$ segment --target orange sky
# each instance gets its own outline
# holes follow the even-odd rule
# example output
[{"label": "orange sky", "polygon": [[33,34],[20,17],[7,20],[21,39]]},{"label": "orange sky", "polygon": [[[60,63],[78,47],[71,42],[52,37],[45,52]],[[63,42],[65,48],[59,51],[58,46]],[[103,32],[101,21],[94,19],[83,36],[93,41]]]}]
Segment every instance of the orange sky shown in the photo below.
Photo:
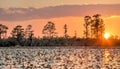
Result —
[{"label": "orange sky", "polygon": [[[8,21],[9,22],[5,21],[0,21],[0,23],[7,25],[9,27],[8,34],[9,35],[14,26],[15,27],[17,25],[21,25],[25,28],[28,24],[31,24],[32,25],[34,30],[35,36],[39,36],[41,37],[43,36],[42,33],[43,26],[49,21],[51,21],[55,23],[57,31],[59,36],[63,36],[64,31],[63,27],[65,23],[66,24],[68,25],[68,33],[70,36],[74,36],[74,31],[77,31],[77,37],[83,37],[84,26],[83,28],[84,18],[82,17],[60,17],[62,18],[57,18],[43,19],[37,19],[22,21],[14,21],[16,22]],[[106,29],[105,32],[107,32],[113,35],[117,35],[120,36],[119,28],[120,24],[119,25],[120,20],[120,16],[112,16],[110,17],[103,17]]]},{"label": "orange sky", "polygon": [[63,28],[64,24],[67,24],[68,26],[68,33],[70,36],[74,36],[74,31],[78,32],[77,33],[77,37],[83,37],[84,26],[83,28],[84,19],[83,17],[87,15],[93,15],[97,13],[101,14],[103,17],[105,25],[106,30],[104,31],[113,35],[117,35],[120,36],[119,28],[120,24],[120,0],[41,0],[43,1],[39,0],[0,0],[0,23],[3,24],[7,25],[9,28],[8,32],[8,36],[9,36],[12,29],[17,25],[21,25],[25,28],[28,24],[31,24],[33,27],[33,31],[34,29],[35,36],[39,36],[41,37],[43,36],[42,33],[43,26],[49,21],[51,21],[55,23],[57,30],[59,36],[63,36],[64,31]]},{"label": "orange sky", "polygon": [[53,6],[62,5],[76,5],[91,4],[120,4],[120,0],[0,0],[0,8],[6,8],[15,7],[16,8],[21,7],[25,8],[23,7],[34,7],[38,8],[43,7]]}]

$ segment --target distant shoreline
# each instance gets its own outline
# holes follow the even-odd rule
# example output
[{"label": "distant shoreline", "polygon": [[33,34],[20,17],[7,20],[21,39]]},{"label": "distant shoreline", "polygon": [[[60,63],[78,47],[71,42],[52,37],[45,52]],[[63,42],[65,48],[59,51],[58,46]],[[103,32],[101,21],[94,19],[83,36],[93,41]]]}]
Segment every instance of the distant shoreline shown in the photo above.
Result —
[{"label": "distant shoreline", "polygon": [[115,49],[113,48],[117,49],[115,48],[120,49],[120,46],[32,46],[34,47],[26,46],[20,47],[22,46],[19,47],[0,47],[0,49],[4,49],[2,48],[6,49],[4,48],[9,49],[39,49],[37,48],[42,49]]}]

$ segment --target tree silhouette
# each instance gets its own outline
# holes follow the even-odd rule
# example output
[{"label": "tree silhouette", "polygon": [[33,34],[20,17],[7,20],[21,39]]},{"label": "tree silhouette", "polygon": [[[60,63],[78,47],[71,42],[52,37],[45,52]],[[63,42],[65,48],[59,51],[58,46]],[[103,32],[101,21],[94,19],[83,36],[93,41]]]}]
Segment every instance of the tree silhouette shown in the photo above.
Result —
[{"label": "tree silhouette", "polygon": [[44,27],[42,31],[43,35],[44,33],[46,38],[47,37],[51,38],[57,36],[56,34],[58,33],[54,31],[56,30],[55,25],[54,23],[49,21]]},{"label": "tree silhouette", "polygon": [[32,25],[28,25],[26,29],[25,30],[25,37],[27,40],[28,43],[29,41],[28,45],[31,46],[32,44],[32,40],[34,33],[33,34],[34,31],[32,29]]},{"label": "tree silhouette", "polygon": [[68,28],[66,23],[64,26],[64,37],[67,38],[68,38],[68,33],[67,35]]},{"label": "tree silhouette", "polygon": [[89,28],[91,21],[91,17],[89,16],[85,16],[84,18],[85,24],[84,25],[85,29],[84,34],[85,34],[85,38],[89,38],[90,33],[89,32]]},{"label": "tree silhouette", "polygon": [[74,38],[77,38],[77,31],[75,29],[74,34]]},{"label": "tree silhouette", "polygon": [[105,30],[103,20],[100,16],[102,15],[99,14],[95,14],[97,15],[93,15],[93,19],[91,25],[91,29],[92,33],[91,33],[94,38],[98,39],[103,37],[104,31]]},{"label": "tree silhouette", "polygon": [[34,32],[32,29],[32,25],[28,25],[26,29],[25,30],[25,38],[32,38],[34,34],[33,32]]},{"label": "tree silhouette", "polygon": [[13,38],[16,38],[19,45],[20,45],[21,42],[24,37],[24,30],[21,25],[17,25],[12,31],[12,33],[11,33]]},{"label": "tree silhouette", "polygon": [[8,27],[5,25],[0,24],[0,39],[5,38],[6,38],[6,35]]},{"label": "tree silhouette", "polygon": [[[96,14],[94,15],[92,16],[94,17],[86,16],[84,17],[85,23],[84,25],[85,29],[84,33],[86,38],[89,38],[90,33],[91,34],[91,38],[100,39],[104,38],[103,37],[104,31],[105,30],[103,20],[100,16],[102,16],[100,14]],[[91,31],[91,33],[88,32]],[[91,28],[91,29],[90,30],[90,28]]]}]

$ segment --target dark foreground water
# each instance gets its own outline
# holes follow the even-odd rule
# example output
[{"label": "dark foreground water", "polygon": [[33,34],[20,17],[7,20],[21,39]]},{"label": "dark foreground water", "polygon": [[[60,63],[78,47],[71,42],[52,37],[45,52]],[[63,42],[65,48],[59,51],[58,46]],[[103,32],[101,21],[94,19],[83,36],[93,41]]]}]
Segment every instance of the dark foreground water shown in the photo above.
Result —
[{"label": "dark foreground water", "polygon": [[31,48],[0,48],[0,69],[120,69],[120,48],[92,48],[86,47],[88,48],[82,47],[75,47],[77,48],[71,47],[66,48],[62,47],[51,47],[53,48],[45,47],[43,48],[39,47],[33,47]]}]

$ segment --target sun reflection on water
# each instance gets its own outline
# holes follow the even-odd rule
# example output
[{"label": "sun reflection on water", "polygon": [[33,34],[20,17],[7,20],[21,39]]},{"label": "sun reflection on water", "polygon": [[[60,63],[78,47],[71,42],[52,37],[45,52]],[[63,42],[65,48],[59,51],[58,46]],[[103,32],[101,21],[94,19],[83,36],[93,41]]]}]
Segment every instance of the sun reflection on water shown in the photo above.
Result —
[{"label": "sun reflection on water", "polygon": [[104,62],[106,65],[109,61],[109,59],[110,53],[108,49],[105,49],[104,58]]}]

